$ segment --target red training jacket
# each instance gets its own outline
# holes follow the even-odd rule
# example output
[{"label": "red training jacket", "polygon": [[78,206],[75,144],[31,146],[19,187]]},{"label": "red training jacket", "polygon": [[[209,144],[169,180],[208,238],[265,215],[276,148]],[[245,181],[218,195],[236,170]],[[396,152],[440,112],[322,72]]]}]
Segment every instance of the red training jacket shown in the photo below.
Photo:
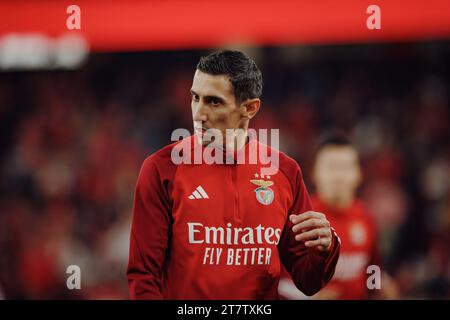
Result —
[{"label": "red training jacket", "polygon": [[[260,169],[268,166],[260,159],[254,164],[211,164],[174,164],[171,159],[172,151],[186,142],[193,153],[201,147],[194,135],[184,140],[167,146],[156,152],[144,161],[136,185],[130,243],[130,254],[127,272],[131,299],[277,299],[281,261],[291,275],[298,288],[308,295],[316,293],[332,278],[339,255],[339,240],[334,232],[331,249],[327,252],[322,252],[315,248],[306,248],[304,243],[295,240],[292,225],[288,218],[290,214],[299,214],[312,209],[310,199],[302,178],[301,169],[295,161],[279,151],[269,148],[269,155],[275,152],[279,154],[279,171],[272,176],[261,176]],[[241,151],[245,156],[263,146],[255,139],[251,139]]]}]

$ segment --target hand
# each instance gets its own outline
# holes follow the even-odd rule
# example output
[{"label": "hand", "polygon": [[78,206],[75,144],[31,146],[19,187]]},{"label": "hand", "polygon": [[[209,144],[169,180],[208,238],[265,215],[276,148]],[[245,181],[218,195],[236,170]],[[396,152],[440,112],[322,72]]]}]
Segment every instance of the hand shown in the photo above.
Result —
[{"label": "hand", "polygon": [[304,241],[306,247],[317,247],[321,251],[329,251],[332,241],[332,233],[329,222],[324,214],[318,212],[312,211],[308,211],[298,215],[291,214],[289,218],[294,225],[292,229],[294,233],[299,233],[294,237],[298,241]]}]

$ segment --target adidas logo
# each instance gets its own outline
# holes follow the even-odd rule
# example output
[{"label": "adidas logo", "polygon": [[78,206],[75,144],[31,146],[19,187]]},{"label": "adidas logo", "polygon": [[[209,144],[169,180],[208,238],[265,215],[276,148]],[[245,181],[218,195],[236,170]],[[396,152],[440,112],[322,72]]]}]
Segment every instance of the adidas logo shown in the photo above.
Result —
[{"label": "adidas logo", "polygon": [[209,197],[208,195],[202,187],[203,186],[198,186],[194,192],[187,198],[190,199],[209,199]]}]

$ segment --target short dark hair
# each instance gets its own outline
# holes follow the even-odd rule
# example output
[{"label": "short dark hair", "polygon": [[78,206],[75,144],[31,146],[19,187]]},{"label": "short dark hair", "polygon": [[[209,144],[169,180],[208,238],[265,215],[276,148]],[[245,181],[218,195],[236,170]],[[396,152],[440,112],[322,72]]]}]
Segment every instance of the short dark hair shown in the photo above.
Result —
[{"label": "short dark hair", "polygon": [[320,138],[316,148],[316,153],[317,153],[324,148],[330,146],[339,146],[343,147],[346,146],[350,146],[351,148],[352,144],[351,141],[347,134],[342,131],[338,130],[333,130],[328,132],[327,132],[323,135]]},{"label": "short dark hair", "polygon": [[234,94],[237,102],[242,102],[248,99],[257,98],[261,97],[263,84],[262,74],[254,61],[242,52],[230,50],[224,50],[211,53],[208,56],[202,57],[197,65],[197,69],[205,73],[212,75],[226,75],[229,77],[234,90]]}]

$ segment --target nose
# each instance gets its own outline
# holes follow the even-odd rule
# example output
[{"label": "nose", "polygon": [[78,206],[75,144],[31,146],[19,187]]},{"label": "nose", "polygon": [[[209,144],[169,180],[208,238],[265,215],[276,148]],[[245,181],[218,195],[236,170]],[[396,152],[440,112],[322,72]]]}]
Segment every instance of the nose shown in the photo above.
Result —
[{"label": "nose", "polygon": [[199,102],[192,106],[193,118],[194,121],[198,121],[203,122],[207,121],[207,113],[206,107],[203,103]]}]

